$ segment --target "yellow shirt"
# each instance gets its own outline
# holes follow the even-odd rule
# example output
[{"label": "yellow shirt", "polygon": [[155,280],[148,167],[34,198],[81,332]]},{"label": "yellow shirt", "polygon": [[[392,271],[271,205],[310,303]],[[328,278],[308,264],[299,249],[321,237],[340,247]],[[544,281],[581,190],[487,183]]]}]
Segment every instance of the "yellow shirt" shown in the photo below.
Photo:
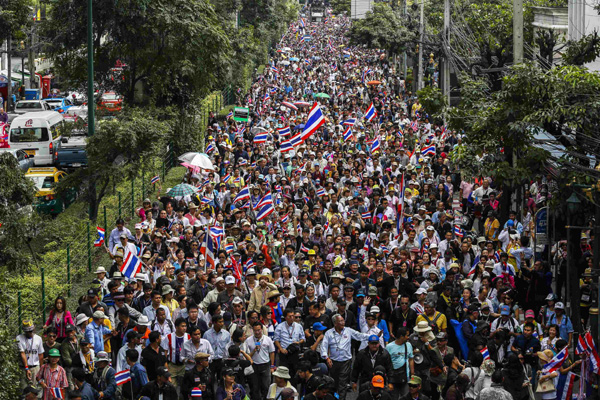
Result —
[{"label": "yellow shirt", "polygon": [[[110,338],[113,336],[110,334],[106,335],[104,335],[104,351],[108,353],[112,352],[111,351],[111,347]],[[112,325],[109,319],[105,318],[104,320],[104,324],[108,329],[112,331],[113,329]],[[93,318],[89,318],[88,324],[89,323],[93,322]]]},{"label": "yellow shirt", "polygon": [[[447,320],[445,315],[437,311],[436,311],[434,315],[435,316],[429,317],[429,322],[424,316],[424,314],[419,315],[416,321],[418,323],[422,321],[426,321],[429,324],[435,320],[436,325],[437,325],[439,330],[444,332],[447,328]],[[437,320],[434,319],[438,316]]]}]

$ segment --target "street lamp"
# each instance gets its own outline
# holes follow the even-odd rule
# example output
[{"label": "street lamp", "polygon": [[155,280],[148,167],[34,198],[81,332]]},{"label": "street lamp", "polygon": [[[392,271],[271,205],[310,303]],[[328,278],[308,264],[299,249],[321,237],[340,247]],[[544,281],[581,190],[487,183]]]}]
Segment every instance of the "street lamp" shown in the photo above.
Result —
[{"label": "street lamp", "polygon": [[567,209],[570,217],[576,214],[579,210],[581,203],[577,195],[573,192],[570,197],[566,200],[567,204]]}]

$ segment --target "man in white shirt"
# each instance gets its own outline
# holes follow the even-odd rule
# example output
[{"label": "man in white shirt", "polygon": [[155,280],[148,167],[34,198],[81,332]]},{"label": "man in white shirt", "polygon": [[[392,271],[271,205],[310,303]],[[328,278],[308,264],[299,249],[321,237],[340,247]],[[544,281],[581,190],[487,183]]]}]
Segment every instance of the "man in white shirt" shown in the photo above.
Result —
[{"label": "man in white shirt", "polygon": [[253,335],[247,338],[245,342],[248,351],[253,360],[253,366],[254,372],[252,378],[254,382],[253,386],[257,392],[257,398],[262,399],[266,397],[271,380],[271,374],[275,369],[275,346],[272,340],[267,336],[263,334],[263,327],[261,323],[255,322],[252,327]]},{"label": "man in white shirt", "polygon": [[37,389],[39,386],[35,377],[39,371],[40,367],[43,363],[44,349],[42,338],[34,333],[35,327],[31,320],[24,320],[22,323],[23,334],[18,335],[16,339],[21,362],[25,370],[25,374],[22,378],[20,386],[25,387],[29,385]]},{"label": "man in white shirt", "polygon": [[196,354],[201,353],[205,353],[210,355],[209,360],[211,360],[214,352],[212,346],[209,341],[201,337],[202,333],[200,327],[194,327],[191,331],[191,340],[189,340],[184,343],[182,352],[186,370],[190,370],[196,365],[195,358]]},{"label": "man in white shirt", "polygon": [[128,236],[126,233],[122,233],[119,238],[120,242],[116,244],[112,250],[113,257],[115,255],[118,249],[123,249],[123,258],[126,259],[129,253],[132,252],[135,256],[137,253],[137,249],[135,245],[135,244],[129,242],[128,240]]}]

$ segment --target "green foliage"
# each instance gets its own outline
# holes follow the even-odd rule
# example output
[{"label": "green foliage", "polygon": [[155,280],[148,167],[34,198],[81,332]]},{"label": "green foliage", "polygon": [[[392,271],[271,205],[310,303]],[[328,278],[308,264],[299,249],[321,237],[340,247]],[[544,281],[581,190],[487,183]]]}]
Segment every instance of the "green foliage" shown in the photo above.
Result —
[{"label": "green foliage", "polygon": [[15,336],[8,326],[4,325],[0,325],[0,362],[3,368],[0,368],[0,378],[3,383],[0,387],[0,399],[18,399],[21,393],[19,384],[22,371],[19,369],[17,355],[17,351],[15,343]]},{"label": "green foliage", "polygon": [[0,0],[0,46],[8,36],[8,34],[19,35],[22,28],[29,24],[30,20],[29,15],[30,11],[29,7],[33,4],[30,0]]},{"label": "green foliage", "polygon": [[438,87],[431,86],[427,86],[417,92],[417,96],[425,111],[431,116],[435,118],[440,118],[443,112],[448,105],[447,98]]},{"label": "green foliage", "polygon": [[[115,88],[124,95],[128,102],[132,102],[141,83],[146,96],[155,104],[183,106],[204,96],[208,88],[222,81],[228,69],[230,44],[219,19],[212,6],[207,0],[181,0],[152,2],[143,0],[135,0],[125,4],[116,0],[100,0],[94,3],[94,40],[96,81],[104,88]],[[71,80],[69,84],[76,87],[84,87],[86,75],[85,51],[86,43],[87,0],[59,0],[51,11],[49,21],[45,27],[46,35],[52,38],[49,52],[54,58],[59,74]],[[112,79],[110,72],[118,59],[127,65],[123,72],[123,79]],[[110,37],[110,40],[99,40],[103,37]]]},{"label": "green foliage", "polygon": [[569,65],[582,66],[587,63],[593,62],[600,54],[600,38],[596,30],[594,32],[588,35],[584,35],[579,41],[568,41],[566,49],[562,55],[562,59],[563,63]]},{"label": "green foliage", "polygon": [[351,0],[332,0],[330,3],[331,6],[334,14],[350,13],[351,11]]},{"label": "green foliage", "polygon": [[385,49],[389,55],[399,54],[416,43],[417,37],[416,31],[408,28],[408,20],[396,10],[386,3],[375,3],[372,12],[368,12],[365,18],[361,20],[354,21],[351,29],[349,35],[351,43],[356,44],[364,44],[372,48]]},{"label": "green foliage", "polygon": [[91,214],[90,219],[95,220],[100,202],[106,193],[110,184],[116,184],[126,178],[130,179],[138,175],[140,166],[147,164],[155,157],[163,152],[166,145],[165,140],[170,129],[169,124],[158,120],[151,111],[146,111],[139,109],[132,109],[121,115],[118,119],[102,121],[97,127],[96,134],[88,139],[87,147],[88,167],[84,169],[80,169],[70,175],[59,184],[59,192],[74,187],[83,187],[82,197],[89,203]]}]

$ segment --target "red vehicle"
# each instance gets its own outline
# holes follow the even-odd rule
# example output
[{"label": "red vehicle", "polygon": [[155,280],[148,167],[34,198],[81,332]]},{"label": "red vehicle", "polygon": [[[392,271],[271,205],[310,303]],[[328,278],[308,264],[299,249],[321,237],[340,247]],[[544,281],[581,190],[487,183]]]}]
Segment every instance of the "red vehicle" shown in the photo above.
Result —
[{"label": "red vehicle", "polygon": [[123,100],[121,96],[114,92],[105,92],[100,98],[98,102],[98,110],[103,110],[109,112],[119,112],[122,110],[122,106]]}]

